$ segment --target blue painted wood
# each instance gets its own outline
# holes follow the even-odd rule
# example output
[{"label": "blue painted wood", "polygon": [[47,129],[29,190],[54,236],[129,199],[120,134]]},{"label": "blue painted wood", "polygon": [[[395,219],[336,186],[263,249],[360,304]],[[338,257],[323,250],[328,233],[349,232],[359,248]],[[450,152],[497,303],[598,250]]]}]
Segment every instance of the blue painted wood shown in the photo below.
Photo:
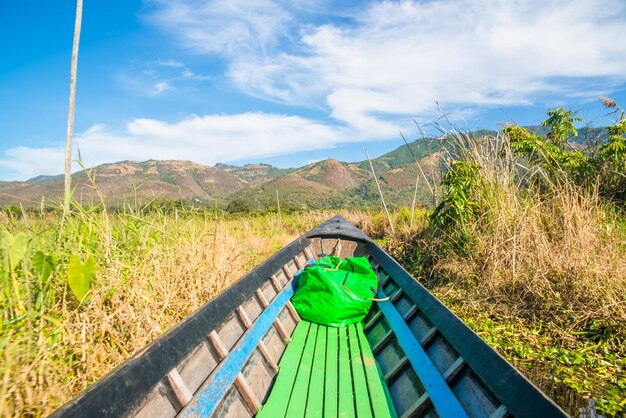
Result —
[{"label": "blue painted wood", "polygon": [[479,381],[487,387],[499,401],[503,403],[512,416],[519,418],[551,417],[560,418],[570,417],[560,407],[544,394],[473,331],[381,248],[374,243],[368,243],[366,250],[382,268],[403,290],[418,308],[421,313],[441,334],[467,363]]},{"label": "blue painted wood", "polygon": [[286,287],[260,315],[250,329],[234,347],[205,387],[196,395],[192,405],[181,412],[180,417],[207,417],[212,415],[221,400],[231,386],[255,348],[269,329],[281,310],[291,298],[297,285],[297,281],[295,277]]},{"label": "blue painted wood", "polygon": [[140,355],[134,356],[56,411],[51,415],[58,418],[104,418],[131,415],[164,377],[204,341],[209,333],[217,328],[233,313],[235,308],[245,302],[273,274],[312,244],[306,237],[300,237],[230,286],[141,351]]},{"label": "blue painted wood", "polygon": [[[450,388],[436,368],[395,307],[389,300],[382,302],[377,302],[380,309],[387,320],[397,338],[398,342],[425,388],[437,412],[441,418],[464,418],[468,416]],[[385,293],[379,289],[378,298],[382,299],[386,298]]]}]

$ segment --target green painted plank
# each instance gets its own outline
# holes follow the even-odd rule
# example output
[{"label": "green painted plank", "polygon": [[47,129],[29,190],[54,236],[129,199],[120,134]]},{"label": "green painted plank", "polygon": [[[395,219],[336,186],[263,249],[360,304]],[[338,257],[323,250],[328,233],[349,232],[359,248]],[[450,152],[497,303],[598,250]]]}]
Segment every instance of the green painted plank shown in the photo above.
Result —
[{"label": "green painted plank", "polygon": [[318,329],[319,325],[312,322],[309,329],[307,340],[302,355],[292,393],[290,398],[286,416],[291,418],[304,417],[311,374]]},{"label": "green painted plank", "polygon": [[300,361],[305,347],[309,330],[311,324],[306,321],[300,321],[293,333],[291,343],[287,346],[284,354],[279,364],[279,372],[269,397],[257,415],[257,417],[277,418],[285,415],[296,378]]},{"label": "green painted plank", "polygon": [[338,360],[339,356],[338,345],[338,329],[334,327],[329,327],[327,330],[326,363],[324,393],[324,418],[337,418],[338,410]]},{"label": "green painted plank", "polygon": [[356,330],[360,346],[360,350],[363,361],[365,374],[367,382],[371,406],[375,417],[384,417],[382,418],[392,417],[397,418],[397,414],[389,396],[387,396],[388,390],[380,372],[368,342],[364,334],[362,324],[356,324]]},{"label": "green painted plank", "polygon": [[326,360],[327,336],[328,327],[320,325],[318,327],[317,338],[313,360],[313,368],[311,372],[308,395],[307,399],[305,416],[308,418],[320,418],[323,416],[324,400],[325,361]]},{"label": "green painted plank", "polygon": [[338,416],[342,418],[351,418],[355,417],[353,389],[348,340],[346,327],[338,328],[339,340],[339,391]]},{"label": "green painted plank", "polygon": [[[382,383],[383,388],[384,392],[390,412],[391,412],[392,418],[398,418],[398,415],[395,409],[395,406],[392,399],[390,394],[389,389],[385,381],[383,380]],[[382,380],[383,378],[383,374],[378,363],[376,363],[376,368],[379,376],[380,376]]]},{"label": "green painted plank", "polygon": [[363,366],[363,360],[361,356],[361,350],[356,329],[356,325],[352,324],[348,326],[348,340],[350,352],[350,357],[356,409],[357,416],[360,418],[368,418],[372,417],[372,413],[365,374]]}]

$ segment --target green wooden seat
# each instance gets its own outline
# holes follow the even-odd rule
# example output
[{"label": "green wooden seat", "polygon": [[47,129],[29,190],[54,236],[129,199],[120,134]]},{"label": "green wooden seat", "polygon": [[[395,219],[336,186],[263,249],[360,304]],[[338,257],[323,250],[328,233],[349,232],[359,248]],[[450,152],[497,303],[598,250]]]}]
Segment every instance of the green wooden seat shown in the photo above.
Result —
[{"label": "green wooden seat", "polygon": [[341,328],[328,327],[305,321],[301,321],[294,331],[291,342],[288,346],[279,364],[280,370],[268,399],[256,416],[264,418],[289,417],[389,417],[396,416],[395,411],[390,410],[386,394],[375,360],[360,323]]}]

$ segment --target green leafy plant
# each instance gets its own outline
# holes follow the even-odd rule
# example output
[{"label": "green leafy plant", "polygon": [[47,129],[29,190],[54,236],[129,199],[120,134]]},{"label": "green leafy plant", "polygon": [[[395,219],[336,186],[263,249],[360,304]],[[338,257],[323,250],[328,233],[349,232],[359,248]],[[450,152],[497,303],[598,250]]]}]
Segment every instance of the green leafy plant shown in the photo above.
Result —
[{"label": "green leafy plant", "polygon": [[74,255],[70,255],[68,271],[67,277],[68,284],[73,293],[80,303],[87,302],[91,283],[96,277],[97,267],[93,256],[88,256],[83,264],[78,256]]},{"label": "green leafy plant", "polygon": [[25,256],[27,252],[30,239],[29,235],[23,232],[12,235],[8,230],[3,230],[1,239],[3,254],[3,268],[2,275],[4,279],[10,278],[12,288],[10,291],[8,286],[2,286],[5,291],[5,298],[9,301],[13,301],[16,309],[16,314],[19,315],[25,312],[25,307],[23,303],[18,278],[16,271],[17,267]]},{"label": "green leafy plant", "polygon": [[558,108],[547,111],[549,118],[541,123],[542,126],[552,128],[546,137],[546,139],[550,141],[556,146],[560,148],[567,142],[570,135],[574,137],[578,136],[578,131],[574,126],[574,122],[582,122],[584,118],[572,116],[573,112],[572,110],[566,110],[563,108]]},{"label": "green leafy plant", "polygon": [[478,208],[478,204],[475,198],[475,191],[480,181],[480,165],[463,160],[456,160],[451,163],[450,169],[444,177],[442,183],[446,188],[446,193],[441,204],[436,208],[430,219],[436,224],[441,225],[448,225],[458,223],[464,224],[474,220]]},{"label": "green leafy plant", "polygon": [[527,158],[531,163],[540,165],[553,175],[558,172],[567,171],[571,173],[579,169],[587,168],[588,163],[588,159],[583,153],[572,148],[566,150],[564,146],[567,140],[561,136],[571,131],[568,125],[563,126],[553,127],[554,131],[548,134],[548,136],[544,139],[522,127],[515,125],[504,127],[503,131],[509,139],[511,148],[513,149],[516,155]]},{"label": "green leafy plant", "polygon": [[[583,151],[574,148],[567,140],[572,137],[579,135],[573,123],[582,121],[582,118],[572,116],[573,112],[559,108],[548,111],[549,118],[541,124],[551,129],[546,137],[542,138],[526,129],[516,125],[508,126],[503,129],[515,154],[525,158],[533,165],[541,167],[552,177],[563,175],[572,180],[578,185],[584,187],[597,186],[603,196],[623,202],[626,198],[626,123],[623,110],[615,125],[607,127],[608,139],[604,142]],[[613,100],[604,98],[603,103],[610,108],[618,107]]]},{"label": "green leafy plant", "polygon": [[607,127],[609,137],[607,142],[600,147],[598,154],[596,166],[602,179],[600,188],[605,195],[622,202],[626,201],[626,136],[626,118],[624,118],[622,112],[622,117],[615,125]]}]

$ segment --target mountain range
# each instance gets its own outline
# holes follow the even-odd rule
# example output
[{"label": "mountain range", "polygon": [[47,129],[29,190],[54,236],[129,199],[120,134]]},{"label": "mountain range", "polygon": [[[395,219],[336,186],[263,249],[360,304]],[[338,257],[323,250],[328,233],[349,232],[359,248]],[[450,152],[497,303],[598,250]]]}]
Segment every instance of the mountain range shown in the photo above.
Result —
[{"label": "mountain range", "polygon": [[[101,196],[108,206],[120,206],[123,202],[144,203],[154,199],[183,200],[197,204],[226,206],[235,199],[257,210],[276,205],[276,191],[284,208],[320,208],[375,204],[379,199],[367,160],[354,163],[343,162],[328,158],[298,168],[283,169],[267,164],[251,164],[237,166],[219,163],[214,166],[207,166],[189,161],[167,160],[162,161],[150,160],[142,162],[126,161],[106,164],[72,174],[73,198],[83,204],[100,202]],[[418,170],[408,147],[404,145],[391,152],[372,160],[379,181],[390,204],[410,204]],[[24,181],[0,182],[0,206],[19,205],[34,207],[54,205],[63,199],[63,175],[53,176],[40,176]],[[435,158],[430,151],[427,141],[415,141],[410,145],[428,176],[433,171]]]},{"label": "mountain range", "polygon": [[[234,201],[247,208],[260,210],[275,206],[277,192],[282,208],[335,208],[339,207],[379,205],[379,196],[367,160],[349,163],[327,158],[298,168],[278,168],[268,164],[251,164],[237,166],[219,163],[214,166],[207,166],[189,161],[166,160],[162,161],[150,160],[142,162],[124,161],[102,165],[73,174],[74,199],[83,205],[104,200],[109,207],[121,206],[125,201],[135,205],[154,200],[183,200],[194,204],[226,207]],[[411,205],[416,179],[419,175],[417,194],[418,202],[429,206],[432,197],[423,175],[431,181],[437,181],[441,171],[439,167],[439,153],[431,140],[425,139],[410,143],[411,150],[405,145],[372,160],[373,165],[387,203],[393,205]],[[26,207],[52,206],[61,201],[63,194],[63,175],[55,176],[39,176],[26,181],[0,182],[0,207],[21,204]],[[584,128],[583,135],[602,133],[596,128]],[[492,131],[476,131],[473,136],[480,137],[495,133]],[[529,127],[539,134],[545,134],[543,127]],[[424,175],[418,170],[413,154],[417,158]]]}]

